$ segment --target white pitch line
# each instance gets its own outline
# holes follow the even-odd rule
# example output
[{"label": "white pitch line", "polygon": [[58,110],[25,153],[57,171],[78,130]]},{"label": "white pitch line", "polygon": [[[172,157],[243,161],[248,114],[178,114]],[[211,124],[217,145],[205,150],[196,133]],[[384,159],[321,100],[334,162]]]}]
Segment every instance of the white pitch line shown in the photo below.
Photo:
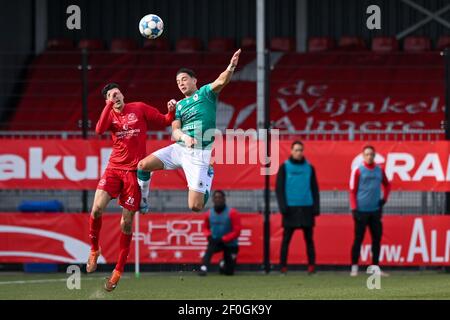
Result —
[{"label": "white pitch line", "polygon": [[[27,280],[7,281],[0,281],[0,285],[20,284],[30,284],[43,283],[60,282],[67,281],[67,278],[63,278],[61,279],[51,279],[31,280]],[[82,278],[82,281],[87,280],[95,280],[102,279],[102,277],[90,277],[88,278]],[[127,276],[123,276],[120,278],[125,279],[130,278]]]}]

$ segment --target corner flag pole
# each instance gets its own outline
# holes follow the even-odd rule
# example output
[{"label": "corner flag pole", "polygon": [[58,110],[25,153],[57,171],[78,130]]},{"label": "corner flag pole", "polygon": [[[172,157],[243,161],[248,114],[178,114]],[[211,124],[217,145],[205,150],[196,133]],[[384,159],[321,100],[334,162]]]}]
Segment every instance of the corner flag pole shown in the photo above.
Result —
[{"label": "corner flag pole", "polygon": [[134,233],[135,247],[135,277],[138,278],[140,277],[140,260],[139,241],[139,211],[137,211],[135,215],[135,229]]},{"label": "corner flag pole", "polygon": [[[88,93],[89,95],[88,86],[88,70],[90,70],[90,67],[88,63],[88,52],[86,48],[82,48],[82,59],[80,67],[81,68],[82,86],[82,116],[81,123],[82,135],[84,140],[88,139],[89,122],[88,115]],[[82,190],[82,212],[84,213],[88,212],[88,190]]]}]

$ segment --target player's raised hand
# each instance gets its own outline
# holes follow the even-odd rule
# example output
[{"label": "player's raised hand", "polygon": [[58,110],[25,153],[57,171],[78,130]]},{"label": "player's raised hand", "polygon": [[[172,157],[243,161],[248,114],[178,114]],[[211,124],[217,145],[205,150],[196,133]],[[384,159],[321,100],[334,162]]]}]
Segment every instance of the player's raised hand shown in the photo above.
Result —
[{"label": "player's raised hand", "polygon": [[172,99],[168,102],[167,103],[168,112],[172,112],[176,110],[175,109],[177,102],[175,99]]},{"label": "player's raised hand", "polygon": [[113,107],[114,103],[115,105],[115,100],[113,99],[117,96],[114,94],[108,94],[105,101],[107,106]]},{"label": "player's raised hand", "polygon": [[231,59],[230,64],[234,67],[236,67],[238,63],[240,54],[241,53],[241,49],[240,49],[236,51]]},{"label": "player's raised hand", "polygon": [[108,108],[112,108],[114,104],[114,101],[107,99],[106,101],[105,99],[106,106],[104,107]]}]

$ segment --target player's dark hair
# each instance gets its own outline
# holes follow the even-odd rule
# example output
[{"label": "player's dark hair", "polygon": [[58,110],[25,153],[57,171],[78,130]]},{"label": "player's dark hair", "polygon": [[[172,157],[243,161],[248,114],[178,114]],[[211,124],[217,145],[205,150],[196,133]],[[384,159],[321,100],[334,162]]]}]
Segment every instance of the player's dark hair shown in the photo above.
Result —
[{"label": "player's dark hair", "polygon": [[376,152],[374,147],[371,145],[365,145],[363,148],[363,153],[366,149],[370,149],[374,152]]},{"label": "player's dark hair", "polygon": [[304,147],[304,145],[301,141],[298,140],[294,141],[291,145],[291,149],[293,149],[295,145],[301,145],[299,146]]},{"label": "player's dark hair", "polygon": [[114,83],[108,83],[102,90],[101,92],[103,96],[106,100],[107,96],[107,94],[109,90],[116,88],[120,89],[118,84]]},{"label": "player's dark hair", "polygon": [[225,198],[226,197],[224,191],[222,190],[215,190],[213,193],[213,198],[216,194],[220,194]]},{"label": "player's dark hair", "polygon": [[193,78],[197,78],[195,73],[192,69],[186,68],[182,67],[184,68],[181,68],[177,71],[176,76],[177,76],[182,73],[186,73],[187,74],[191,77]]}]

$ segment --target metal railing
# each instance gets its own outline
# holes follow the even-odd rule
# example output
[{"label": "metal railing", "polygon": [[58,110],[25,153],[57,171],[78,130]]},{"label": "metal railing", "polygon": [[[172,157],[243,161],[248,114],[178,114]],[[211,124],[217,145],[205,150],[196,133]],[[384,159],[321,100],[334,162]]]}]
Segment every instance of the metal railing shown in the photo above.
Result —
[{"label": "metal railing", "polygon": [[[384,214],[405,214],[432,215],[445,213],[445,192],[411,192],[393,191],[384,209]],[[17,212],[20,204],[23,200],[33,200],[37,201],[50,200],[58,200],[63,204],[64,212],[83,212],[81,200],[82,190],[0,190],[0,212]],[[188,190],[159,190],[155,188],[150,191],[149,203],[153,212],[187,212]],[[264,190],[226,190],[227,203],[241,212],[262,212],[264,208]],[[329,213],[338,214],[350,214],[348,191],[321,191],[321,212],[325,214]],[[273,214],[279,211],[278,205],[274,191],[270,192],[270,210]],[[111,201],[106,212],[118,212],[122,210],[116,201]],[[93,202],[95,190],[88,190],[87,198],[89,209]],[[213,201],[209,201],[206,208],[210,208]]]},{"label": "metal railing", "polygon": [[[290,140],[297,139],[319,141],[323,140],[362,141],[413,141],[431,141],[444,140],[445,136],[445,130],[411,130],[407,131],[393,130],[389,131],[373,130],[368,131],[354,130],[316,130],[312,131],[280,131],[280,138]],[[65,140],[72,139],[80,139],[84,137],[81,131],[0,131],[0,139],[61,139]],[[171,135],[170,131],[148,131],[147,135],[149,139],[154,139],[159,140],[170,139]],[[109,139],[110,135],[107,133],[99,136],[93,131],[88,131],[88,139]]]}]

